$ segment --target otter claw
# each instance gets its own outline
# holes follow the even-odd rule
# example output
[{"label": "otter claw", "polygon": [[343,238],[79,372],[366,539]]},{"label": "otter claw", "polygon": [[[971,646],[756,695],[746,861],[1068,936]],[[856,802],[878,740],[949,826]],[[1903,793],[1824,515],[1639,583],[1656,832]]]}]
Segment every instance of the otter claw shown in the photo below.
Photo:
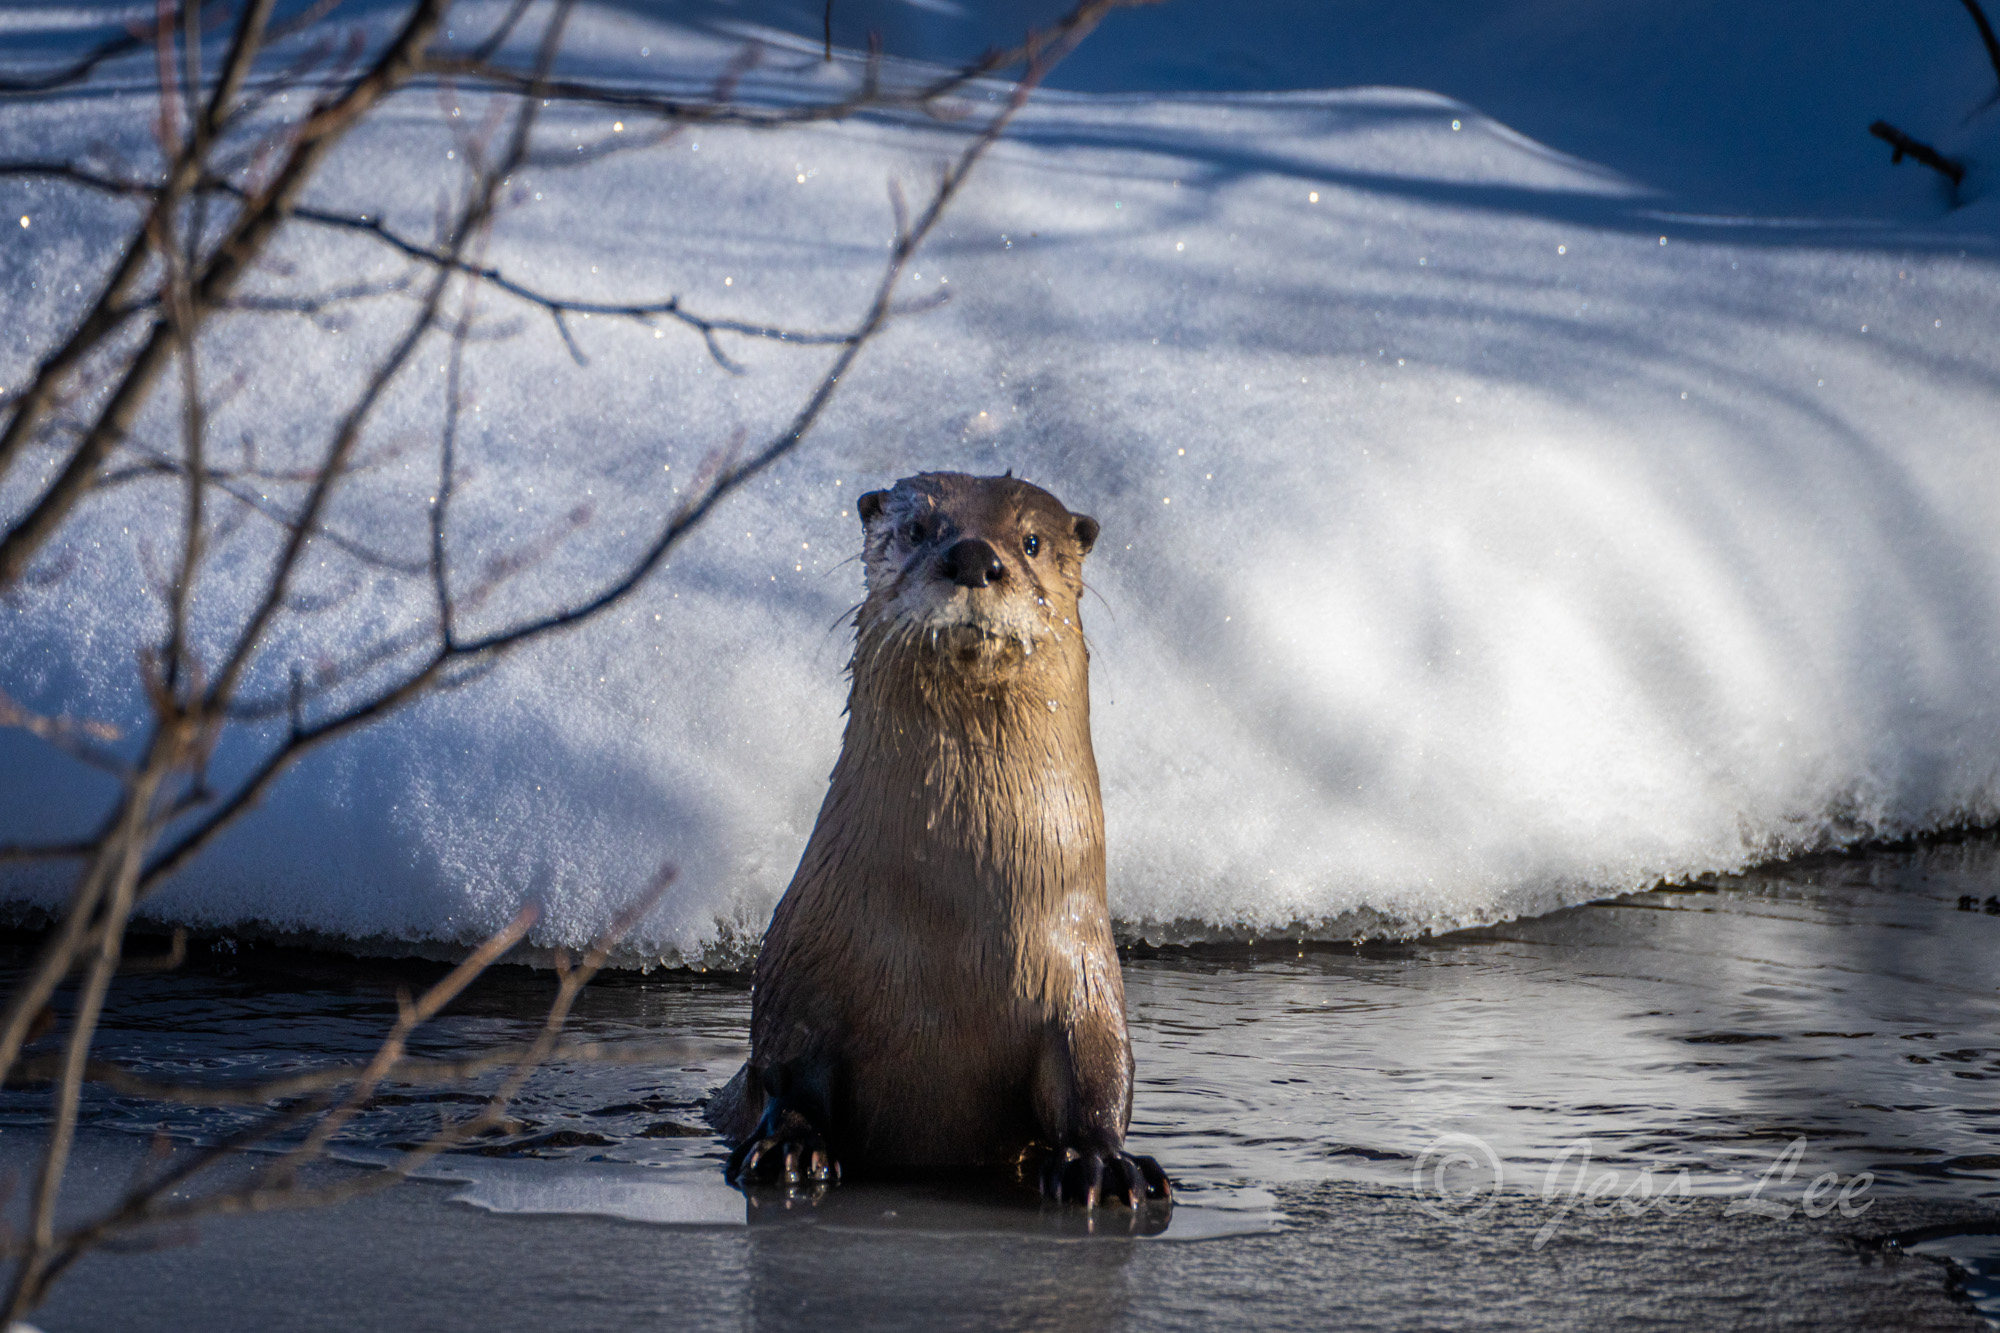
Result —
[{"label": "otter claw", "polygon": [[1172,1184],[1154,1158],[1123,1153],[1065,1148],[1060,1155],[1050,1155],[1040,1175],[1041,1195],[1052,1201],[1078,1203],[1090,1211],[1119,1201],[1131,1208],[1140,1208],[1148,1198],[1171,1202]]},{"label": "otter claw", "polygon": [[839,1182],[840,1166],[822,1146],[787,1139],[765,1138],[748,1141],[734,1149],[725,1169],[725,1180],[732,1185],[742,1189],[754,1184],[825,1184]]},{"label": "otter claw", "polygon": [[1104,1159],[1092,1153],[1081,1162],[1084,1192],[1082,1202],[1087,1210],[1097,1208],[1103,1182],[1104,1172]]},{"label": "otter claw", "polygon": [[734,1187],[745,1188],[752,1184],[822,1185],[839,1180],[840,1171],[818,1127],[804,1115],[775,1101],[753,1135],[734,1149],[725,1168],[725,1180]]},{"label": "otter claw", "polygon": [[1136,1209],[1141,1206],[1146,1192],[1140,1168],[1131,1158],[1122,1156],[1114,1161],[1115,1174],[1118,1178],[1117,1187],[1127,1207]]},{"label": "otter claw", "polygon": [[1171,1203],[1173,1196],[1172,1182],[1155,1159],[1149,1156],[1135,1156],[1127,1159],[1137,1166],[1144,1180],[1148,1197],[1156,1197]]}]

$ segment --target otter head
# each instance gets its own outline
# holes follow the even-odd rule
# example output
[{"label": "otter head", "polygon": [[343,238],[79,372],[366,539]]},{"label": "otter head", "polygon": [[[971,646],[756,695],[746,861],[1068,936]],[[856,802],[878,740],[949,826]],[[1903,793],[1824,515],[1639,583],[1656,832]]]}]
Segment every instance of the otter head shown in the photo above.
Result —
[{"label": "otter head", "polygon": [[861,496],[856,506],[864,524],[867,596],[859,615],[864,640],[874,638],[870,650],[913,654],[918,662],[969,684],[1003,685],[1026,669],[1072,655],[1084,661],[1079,608],[1082,562],[1098,535],[1097,520],[1072,513],[1049,492],[1012,476],[978,477],[956,473],[923,473]]}]

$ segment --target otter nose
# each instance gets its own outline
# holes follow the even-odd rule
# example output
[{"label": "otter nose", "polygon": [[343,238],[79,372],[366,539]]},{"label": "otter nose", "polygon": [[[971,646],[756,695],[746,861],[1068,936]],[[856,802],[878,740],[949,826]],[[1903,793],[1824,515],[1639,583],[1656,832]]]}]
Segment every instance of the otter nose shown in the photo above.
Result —
[{"label": "otter nose", "polygon": [[966,587],[982,587],[1005,578],[1005,568],[994,548],[983,539],[969,538],[957,542],[943,554],[940,565],[940,576]]}]

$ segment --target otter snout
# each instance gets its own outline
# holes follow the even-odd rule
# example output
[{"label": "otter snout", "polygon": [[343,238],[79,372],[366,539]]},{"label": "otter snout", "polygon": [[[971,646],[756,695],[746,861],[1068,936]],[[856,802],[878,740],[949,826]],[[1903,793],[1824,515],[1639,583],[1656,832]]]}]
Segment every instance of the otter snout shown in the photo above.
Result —
[{"label": "otter snout", "polygon": [[952,545],[941,557],[938,567],[939,577],[969,588],[979,588],[1002,581],[1006,575],[1006,569],[997,551],[986,540],[968,537]]}]

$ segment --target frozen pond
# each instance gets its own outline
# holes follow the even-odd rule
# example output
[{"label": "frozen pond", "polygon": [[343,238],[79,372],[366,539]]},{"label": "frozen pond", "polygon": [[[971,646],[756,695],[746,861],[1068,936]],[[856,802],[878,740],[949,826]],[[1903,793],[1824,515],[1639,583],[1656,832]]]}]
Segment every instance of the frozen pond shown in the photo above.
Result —
[{"label": "frozen pond", "polygon": [[[1134,1136],[1176,1173],[1183,1201],[1164,1230],[1105,1222],[962,1189],[848,1185],[815,1200],[767,1193],[752,1204],[720,1183],[721,1146],[699,1132],[701,1099],[742,1059],[749,998],[735,978],[617,974],[590,990],[573,1030],[603,1043],[676,1043],[671,1064],[553,1066],[530,1085],[513,1132],[446,1158],[421,1182],[324,1212],[232,1219],[86,1262],[39,1318],[48,1331],[110,1326],[150,1308],[154,1327],[542,1326],[585,1310],[596,1327],[785,1327],[836,1318],[907,1327],[1125,1326],[1600,1327],[1614,1316],[1657,1327],[1797,1321],[1821,1327],[1981,1327],[1968,1299],[1948,1291],[1948,1257],[1985,1293],[2000,1196],[2000,1048],[1993,1036],[2000,999],[2000,842],[1990,837],[1921,850],[1879,852],[1654,892],[1436,941],[1364,947],[1265,944],[1229,952],[1136,951],[1126,962],[1140,1080]],[[122,984],[101,1051],[164,1078],[239,1078],[362,1057],[393,1018],[396,987],[421,985],[433,968],[203,941],[188,968]],[[82,1194],[116,1189],[158,1132],[183,1145],[225,1133],[254,1112],[187,1110],[95,1092],[76,1182]],[[501,968],[429,1032],[420,1053],[451,1055],[525,1037],[548,1001],[548,974]],[[465,1092],[389,1087],[344,1139],[335,1173],[366,1169],[465,1109]],[[34,1101],[13,1093],[0,1134],[8,1168],[19,1169],[39,1136]],[[1880,1243],[1902,1234],[1915,1257]]]}]

